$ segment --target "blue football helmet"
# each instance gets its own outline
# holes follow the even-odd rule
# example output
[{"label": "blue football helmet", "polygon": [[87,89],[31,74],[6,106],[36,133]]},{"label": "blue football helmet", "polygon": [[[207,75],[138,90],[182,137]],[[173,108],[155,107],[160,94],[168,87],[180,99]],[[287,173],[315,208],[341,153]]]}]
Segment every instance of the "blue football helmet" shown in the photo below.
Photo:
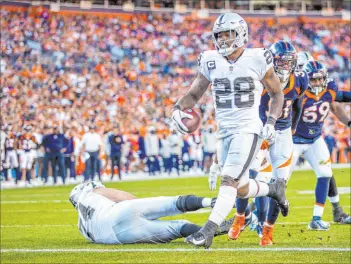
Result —
[{"label": "blue football helmet", "polygon": [[328,75],[326,67],[318,61],[314,60],[315,61],[309,61],[305,64],[304,69],[307,73],[309,77],[309,81],[308,90],[316,95],[317,95],[325,89],[327,85],[327,79]]},{"label": "blue football helmet", "polygon": [[281,82],[283,82],[287,81],[291,73],[295,71],[297,63],[297,53],[295,49],[292,44],[286,41],[281,40],[276,42],[270,47],[270,50],[273,56],[273,59],[274,69],[279,78]]}]

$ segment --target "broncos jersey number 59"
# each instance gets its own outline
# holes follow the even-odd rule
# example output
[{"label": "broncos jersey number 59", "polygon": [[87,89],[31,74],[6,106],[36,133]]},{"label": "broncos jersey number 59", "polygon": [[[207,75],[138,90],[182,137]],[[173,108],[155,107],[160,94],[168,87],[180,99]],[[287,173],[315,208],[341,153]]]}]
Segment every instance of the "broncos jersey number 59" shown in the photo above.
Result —
[{"label": "broncos jersey number 59", "polygon": [[233,81],[234,89],[234,98],[230,98],[232,90],[230,80],[227,78],[220,78],[214,79],[213,83],[216,101],[216,107],[219,109],[225,109],[232,108],[232,102],[234,99],[234,105],[238,108],[243,108],[252,107],[254,104],[254,93],[252,92],[255,88],[254,80],[250,77],[238,77]]},{"label": "broncos jersey number 59", "polygon": [[328,114],[330,109],[330,105],[329,102],[324,102],[319,105],[314,105],[309,107],[304,110],[302,120],[307,123],[312,123],[323,122],[325,118],[326,118]]}]

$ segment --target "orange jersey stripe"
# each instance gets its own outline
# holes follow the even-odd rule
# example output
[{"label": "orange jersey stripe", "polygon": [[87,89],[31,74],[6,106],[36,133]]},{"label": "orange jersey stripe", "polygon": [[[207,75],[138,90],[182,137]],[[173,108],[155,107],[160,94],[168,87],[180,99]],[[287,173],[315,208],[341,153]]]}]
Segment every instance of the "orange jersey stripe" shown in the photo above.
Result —
[{"label": "orange jersey stripe", "polygon": [[308,91],[305,92],[305,95],[310,98],[315,99],[313,100],[318,101],[320,97],[321,98],[327,91],[327,89],[325,89],[325,90],[318,94],[318,96],[317,96],[314,94]]},{"label": "orange jersey stripe", "polygon": [[284,95],[285,95],[289,92],[294,88],[295,82],[294,74],[292,74],[291,73],[289,82],[289,86],[288,88],[283,90]]},{"label": "orange jersey stripe", "polygon": [[272,166],[270,163],[267,167],[262,170],[259,171],[261,172],[272,172]]},{"label": "orange jersey stripe", "polygon": [[281,168],[289,166],[291,164],[292,158],[293,155],[291,154],[290,158],[283,164],[278,167],[279,168]]}]

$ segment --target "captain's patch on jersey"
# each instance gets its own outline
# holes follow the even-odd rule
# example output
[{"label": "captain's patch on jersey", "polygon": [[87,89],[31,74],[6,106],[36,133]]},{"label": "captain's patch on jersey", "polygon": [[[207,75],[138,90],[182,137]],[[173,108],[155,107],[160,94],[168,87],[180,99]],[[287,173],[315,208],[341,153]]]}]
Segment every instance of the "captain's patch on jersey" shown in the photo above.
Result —
[{"label": "captain's patch on jersey", "polygon": [[207,64],[208,70],[212,70],[216,69],[216,66],[215,61],[208,61]]}]

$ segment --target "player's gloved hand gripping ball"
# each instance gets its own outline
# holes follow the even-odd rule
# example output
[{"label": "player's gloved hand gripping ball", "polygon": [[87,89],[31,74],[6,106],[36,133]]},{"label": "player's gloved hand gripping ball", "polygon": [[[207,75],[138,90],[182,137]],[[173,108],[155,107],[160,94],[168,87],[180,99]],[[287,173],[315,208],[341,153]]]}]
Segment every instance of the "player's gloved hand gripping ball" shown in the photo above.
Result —
[{"label": "player's gloved hand gripping ball", "polygon": [[172,119],[175,126],[178,131],[182,134],[192,133],[197,130],[200,124],[201,119],[200,115],[196,110],[192,109],[185,109],[182,111],[179,109],[175,109],[172,113]]}]

